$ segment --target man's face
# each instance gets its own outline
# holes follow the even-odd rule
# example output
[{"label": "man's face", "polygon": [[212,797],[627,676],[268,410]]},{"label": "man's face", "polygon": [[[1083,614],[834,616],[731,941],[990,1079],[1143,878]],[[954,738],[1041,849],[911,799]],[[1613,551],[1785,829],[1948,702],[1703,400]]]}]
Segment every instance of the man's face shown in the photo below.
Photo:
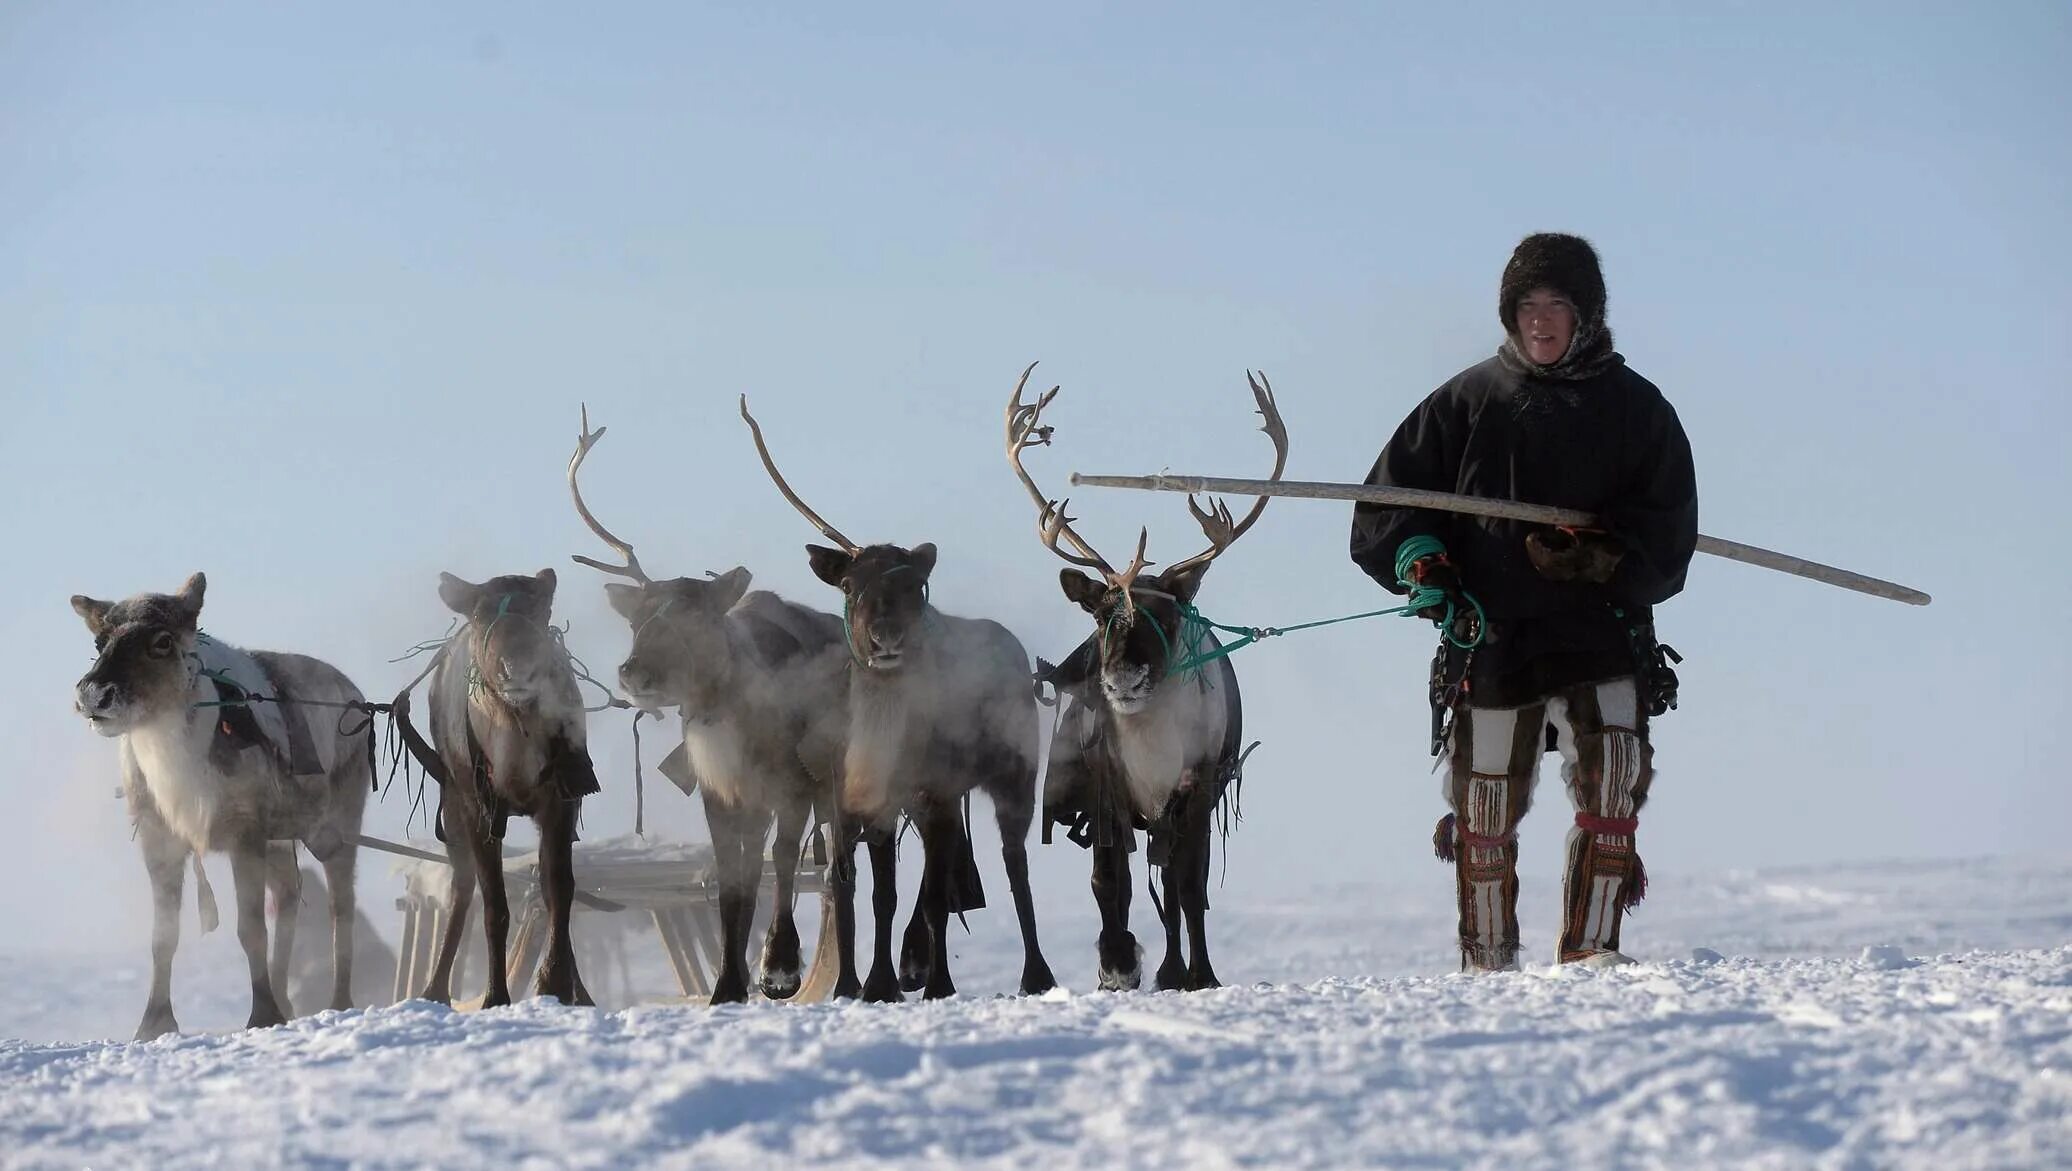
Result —
[{"label": "man's face", "polygon": [[1541,288],[1532,291],[1519,302],[1515,314],[1515,329],[1526,358],[1535,365],[1550,366],[1557,364],[1567,353],[1575,332],[1576,314],[1574,307],[1566,298],[1551,289]]}]

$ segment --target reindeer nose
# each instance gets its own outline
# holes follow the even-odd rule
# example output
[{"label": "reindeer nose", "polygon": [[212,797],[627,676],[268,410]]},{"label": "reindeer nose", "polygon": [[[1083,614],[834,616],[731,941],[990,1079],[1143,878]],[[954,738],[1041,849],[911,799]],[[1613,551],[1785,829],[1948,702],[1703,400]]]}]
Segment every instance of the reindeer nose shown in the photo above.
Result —
[{"label": "reindeer nose", "polygon": [[77,706],[82,713],[92,714],[106,711],[113,706],[115,689],[110,684],[88,681],[82,681],[77,688]]}]

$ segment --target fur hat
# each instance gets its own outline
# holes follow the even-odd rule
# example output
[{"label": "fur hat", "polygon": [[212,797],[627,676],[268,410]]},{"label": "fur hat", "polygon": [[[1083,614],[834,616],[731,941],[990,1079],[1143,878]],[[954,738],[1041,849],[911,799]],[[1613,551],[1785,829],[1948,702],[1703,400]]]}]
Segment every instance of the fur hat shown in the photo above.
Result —
[{"label": "fur hat", "polygon": [[1586,337],[1605,325],[1606,291],[1598,256],[1589,242],[1578,236],[1559,233],[1536,233],[1519,242],[1504,270],[1500,285],[1499,318],[1507,335],[1515,330],[1515,314],[1519,302],[1535,289],[1545,287],[1561,293],[1576,308],[1578,335]]}]

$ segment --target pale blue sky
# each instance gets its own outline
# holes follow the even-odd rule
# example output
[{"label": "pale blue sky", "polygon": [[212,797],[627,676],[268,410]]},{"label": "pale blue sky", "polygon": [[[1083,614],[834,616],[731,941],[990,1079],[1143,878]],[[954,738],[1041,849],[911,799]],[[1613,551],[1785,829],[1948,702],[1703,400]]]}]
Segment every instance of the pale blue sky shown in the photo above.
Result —
[{"label": "pale blue sky", "polygon": [[[583,399],[612,433],[591,462],[590,501],[658,573],[750,566],[759,584],[831,608],[799,548],[812,534],[766,484],[732,406],[747,391],[796,487],[853,538],[940,543],[937,604],[1006,621],[1036,653],[1058,655],[1083,632],[1000,452],[1001,407],[1023,364],[1062,384],[1059,445],[1031,466],[1056,491],[1070,470],[1260,474],[1268,448],[1251,426],[1245,368],[1271,375],[1292,434],[1291,477],[1357,480],[1399,418],[1435,385],[1495,347],[1495,279],[1518,236],[1544,228],[1586,233],[1603,253],[1620,349],[1677,404],[1697,453],[1704,530],[1904,580],[1939,597],[1923,611],[1710,560],[1659,621],[1687,657],[1684,708],[1658,725],[1660,777],[1641,842],[1660,871],[1850,858],[2059,850],[2072,815],[2064,548],[2072,264],[2072,12],[2064,4],[1585,6],[904,6],[365,4],[337,7],[12,4],[0,10],[0,520],[8,562],[0,602],[12,666],[0,688],[0,784],[19,835],[0,861],[10,893],[89,875],[89,892],[57,916],[7,896],[0,917],[53,929],[146,901],[112,788],[114,752],[69,711],[90,647],[65,598],[173,588],[196,568],[211,575],[206,625],[226,640],[329,657],[376,695],[410,677],[386,658],[446,626],[434,580],[557,567],[578,653],[609,670],[629,638],[571,552],[600,553],[570,510],[561,478]],[[1427,839],[1441,808],[1424,749],[1428,627],[1394,620],[1299,636],[1239,657],[1255,754],[1228,881],[1251,891],[1411,875],[1446,897]],[[1282,502],[1210,575],[1201,605],[1225,622],[1281,624],[1373,607],[1380,595],[1345,559],[1345,506]],[[1193,553],[1198,538],[1179,498],[1082,492],[1084,529],[1115,551],[1145,522],[1160,562]],[[593,836],[631,825],[624,716],[592,725],[608,792],[589,811]],[[1526,829],[1528,883],[1551,883],[1567,806],[1552,773]],[[1046,882],[1083,900],[1085,855],[1060,844],[1038,859]],[[689,803],[650,785],[655,820],[685,833]],[[400,794],[377,806],[370,829],[401,832]]]}]

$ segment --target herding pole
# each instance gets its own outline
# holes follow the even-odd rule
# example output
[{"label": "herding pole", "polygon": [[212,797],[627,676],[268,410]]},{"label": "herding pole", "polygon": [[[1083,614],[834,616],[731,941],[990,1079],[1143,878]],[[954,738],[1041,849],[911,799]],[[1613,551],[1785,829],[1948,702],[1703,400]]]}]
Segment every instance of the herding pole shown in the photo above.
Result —
[{"label": "herding pole", "polygon": [[[1071,484],[1159,491],[1338,500],[1447,511],[1558,526],[1597,527],[1602,523],[1590,513],[1519,502],[1416,489],[1330,482],[1276,481],[1163,474],[1147,476],[1072,474]],[[1701,534],[1697,539],[1697,551],[1871,595],[1919,606],[1929,605],[1930,595],[1895,583],[1778,552]]]}]

